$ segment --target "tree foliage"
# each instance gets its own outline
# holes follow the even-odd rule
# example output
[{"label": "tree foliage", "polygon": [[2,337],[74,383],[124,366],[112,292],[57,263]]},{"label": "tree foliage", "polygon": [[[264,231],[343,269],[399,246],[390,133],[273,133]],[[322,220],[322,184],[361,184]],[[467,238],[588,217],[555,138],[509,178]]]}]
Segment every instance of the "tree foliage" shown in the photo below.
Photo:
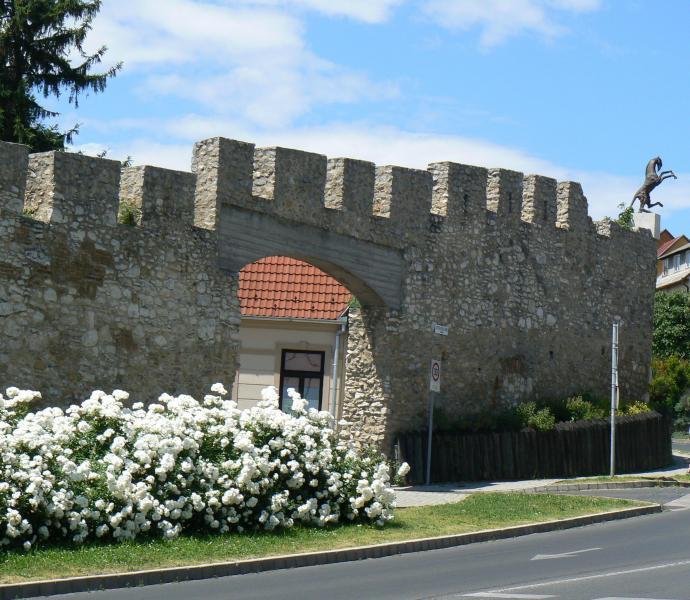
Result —
[{"label": "tree foliage", "polygon": [[60,131],[57,125],[49,125],[45,122],[60,115],[39,103],[39,98],[60,97],[66,92],[69,103],[77,107],[80,94],[104,91],[108,81],[120,69],[121,63],[101,73],[91,73],[92,69],[101,62],[106,52],[105,45],[92,54],[85,53],[84,44],[94,18],[100,10],[102,0],[0,0],[0,136],[2,140],[26,144],[34,151],[61,150],[77,131],[76,126],[68,131]]},{"label": "tree foliage", "polygon": [[634,210],[632,206],[626,206],[623,202],[617,206],[620,210],[619,216],[616,221],[623,229],[630,230],[634,230]]},{"label": "tree foliage", "polygon": [[655,358],[652,362],[653,377],[650,386],[650,403],[654,409],[673,418],[677,429],[685,431],[690,423],[690,361],[674,356],[664,358]]},{"label": "tree foliage", "polygon": [[654,312],[653,350],[655,356],[661,358],[673,356],[690,359],[690,294],[678,292],[668,294],[660,292],[656,294]]}]

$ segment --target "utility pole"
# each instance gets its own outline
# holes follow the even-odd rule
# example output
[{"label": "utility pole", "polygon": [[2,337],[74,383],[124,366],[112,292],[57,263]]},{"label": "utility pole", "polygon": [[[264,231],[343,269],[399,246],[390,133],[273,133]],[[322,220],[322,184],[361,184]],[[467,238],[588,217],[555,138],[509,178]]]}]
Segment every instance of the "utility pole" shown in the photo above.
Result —
[{"label": "utility pole", "polygon": [[619,321],[613,321],[612,336],[612,354],[611,377],[611,399],[610,420],[611,424],[610,433],[610,475],[612,478],[615,474],[615,443],[616,439],[615,430],[615,413],[619,403],[618,359],[618,349]]}]

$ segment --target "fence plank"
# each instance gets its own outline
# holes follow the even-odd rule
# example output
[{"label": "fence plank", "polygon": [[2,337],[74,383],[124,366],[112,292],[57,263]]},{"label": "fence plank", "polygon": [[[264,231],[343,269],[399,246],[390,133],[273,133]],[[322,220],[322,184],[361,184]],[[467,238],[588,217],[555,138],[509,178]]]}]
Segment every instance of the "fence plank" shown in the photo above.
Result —
[{"label": "fence plank", "polygon": [[[605,419],[585,422],[559,423],[553,431],[539,432],[531,430],[496,433],[438,434],[434,436],[432,462],[432,481],[473,481],[491,479],[518,479],[577,476],[607,474],[609,469],[610,425]],[[616,469],[618,473],[642,471],[665,466],[672,462],[671,424],[670,420],[656,412],[617,418]],[[427,432],[399,433],[397,440],[402,460],[407,461],[411,467],[407,480],[414,485],[425,481]]]}]

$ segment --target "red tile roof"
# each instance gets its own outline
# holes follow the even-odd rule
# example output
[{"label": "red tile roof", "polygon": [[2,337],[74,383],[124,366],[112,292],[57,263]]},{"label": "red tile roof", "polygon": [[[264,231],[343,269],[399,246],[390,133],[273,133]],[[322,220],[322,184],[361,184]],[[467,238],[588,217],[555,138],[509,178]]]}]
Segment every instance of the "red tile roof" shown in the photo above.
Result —
[{"label": "red tile roof", "polygon": [[334,320],[341,316],[353,295],[336,280],[317,268],[307,263],[289,257],[275,256],[259,260],[244,267],[240,272],[239,295],[242,316],[318,319]]},{"label": "red tile roof", "polygon": [[657,256],[658,258],[662,256],[671,246],[676,240],[677,242],[677,238],[673,238],[668,241],[660,245],[657,250]]}]

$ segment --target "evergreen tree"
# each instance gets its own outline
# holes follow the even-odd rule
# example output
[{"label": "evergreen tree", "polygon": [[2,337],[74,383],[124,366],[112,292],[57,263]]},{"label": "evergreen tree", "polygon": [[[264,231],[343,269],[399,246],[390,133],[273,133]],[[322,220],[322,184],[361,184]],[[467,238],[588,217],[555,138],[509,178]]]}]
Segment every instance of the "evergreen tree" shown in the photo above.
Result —
[{"label": "evergreen tree", "polygon": [[62,150],[76,132],[78,127],[62,133],[56,125],[47,125],[45,121],[59,114],[40,105],[37,97],[59,97],[66,92],[70,103],[77,107],[79,95],[87,91],[100,92],[104,90],[108,81],[121,68],[119,64],[102,73],[91,73],[92,68],[100,63],[106,51],[105,45],[92,54],[84,52],[83,45],[94,18],[100,10],[102,0],[0,0],[0,124],[0,140],[27,144],[33,151]]}]

